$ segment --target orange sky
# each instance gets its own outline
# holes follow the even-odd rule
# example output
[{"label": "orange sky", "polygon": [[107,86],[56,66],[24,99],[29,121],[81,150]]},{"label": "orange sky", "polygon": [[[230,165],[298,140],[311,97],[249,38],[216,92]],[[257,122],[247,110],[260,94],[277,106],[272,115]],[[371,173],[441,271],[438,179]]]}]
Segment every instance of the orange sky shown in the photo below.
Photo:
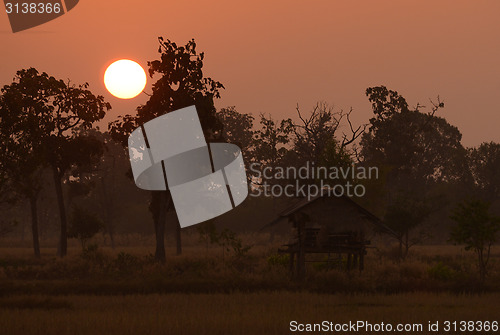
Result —
[{"label": "orange sky", "polygon": [[10,83],[16,70],[32,66],[60,78],[69,78],[76,83],[89,82],[91,90],[106,97],[113,107],[109,119],[119,114],[132,113],[137,105],[145,101],[147,96],[121,102],[105,90],[102,78],[107,65],[118,58],[130,58],[146,66],[146,61],[157,58],[157,35],[183,44],[194,36],[200,50],[206,52],[205,73],[224,84],[226,89],[217,105],[221,107],[235,105],[239,111],[257,115],[261,112],[270,113],[277,118],[294,117],[296,103],[308,111],[317,100],[324,100],[340,108],[354,107],[354,121],[365,124],[371,116],[370,106],[363,92],[367,87],[382,84],[399,91],[413,106],[418,102],[428,105],[428,99],[440,95],[447,107],[439,113],[462,131],[465,146],[477,145],[483,141],[500,141],[500,110],[498,103],[500,88],[500,1],[419,0],[311,1],[207,1],[174,1],[80,0],[78,6],[64,16],[41,26],[17,34],[12,33],[5,12],[0,19],[1,63],[0,70],[0,84]]}]

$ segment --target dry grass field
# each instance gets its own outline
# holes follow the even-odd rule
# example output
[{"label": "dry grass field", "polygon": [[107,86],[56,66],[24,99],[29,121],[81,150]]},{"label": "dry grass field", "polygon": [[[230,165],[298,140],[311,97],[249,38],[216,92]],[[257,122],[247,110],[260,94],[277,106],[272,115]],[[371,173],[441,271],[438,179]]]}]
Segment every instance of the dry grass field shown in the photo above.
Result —
[{"label": "dry grass field", "polygon": [[[413,293],[393,295],[355,295],[282,292],[267,292],[249,293],[235,292],[230,294],[184,294],[109,296],[70,296],[58,297],[36,296],[18,296],[2,299],[0,310],[1,333],[10,335],[43,334],[92,335],[101,334],[111,335],[164,334],[290,334],[290,322],[311,323],[326,321],[341,323],[360,320],[372,323],[390,323],[394,325],[401,323],[422,324],[426,327],[429,321],[476,321],[499,320],[500,312],[498,308],[500,294],[466,295]],[[381,333],[358,331],[362,334]],[[423,333],[415,331],[406,333]]]},{"label": "dry grass field", "polygon": [[[186,236],[182,255],[177,257],[170,241],[166,264],[158,264],[152,259],[153,243],[147,237],[129,236],[119,237],[115,250],[106,245],[83,252],[77,243],[72,242],[68,257],[62,260],[55,257],[56,250],[47,244],[42,249],[42,260],[33,259],[30,247],[11,241],[0,241],[0,335],[29,334],[292,334],[289,322],[312,323],[327,321],[338,323],[361,321],[395,324],[404,323],[428,325],[428,321],[500,321],[500,247],[493,248],[489,277],[484,286],[478,286],[474,255],[456,246],[420,246],[413,248],[408,258],[402,262],[395,261],[393,248],[369,249],[365,271],[347,273],[320,257],[308,264],[306,280],[298,282],[289,277],[286,257],[275,252],[282,241],[269,242],[268,236],[249,235],[244,237],[243,244],[252,246],[248,253],[238,255],[214,245],[204,245],[194,236]],[[359,334],[373,333],[362,329]]]}]

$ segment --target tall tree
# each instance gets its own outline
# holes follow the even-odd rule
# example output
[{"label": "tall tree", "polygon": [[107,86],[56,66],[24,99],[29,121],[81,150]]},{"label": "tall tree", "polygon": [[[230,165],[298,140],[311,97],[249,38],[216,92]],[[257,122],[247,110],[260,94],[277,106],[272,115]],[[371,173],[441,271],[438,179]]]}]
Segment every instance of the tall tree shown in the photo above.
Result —
[{"label": "tall tree", "polygon": [[39,151],[31,146],[28,140],[24,137],[21,129],[15,131],[7,124],[11,121],[18,122],[19,120],[12,120],[8,121],[3,117],[5,109],[0,107],[0,169],[5,180],[1,189],[2,193],[9,194],[9,198],[3,200],[12,204],[16,203],[21,199],[28,199],[30,206],[32,235],[34,256],[40,258],[39,232],[38,207],[38,201],[40,192],[42,188],[41,177],[44,168],[44,164]]},{"label": "tall tree", "polygon": [[480,197],[488,201],[494,201],[500,197],[500,144],[492,142],[488,143],[482,143],[478,148],[470,148],[468,151],[468,160],[477,194]]},{"label": "tall tree", "polygon": [[368,88],[366,92],[372,105],[374,116],[370,121],[369,130],[363,135],[361,143],[362,147],[361,155],[365,164],[375,166],[387,170],[385,187],[386,215],[386,223],[406,238],[399,242],[405,244],[408,250],[408,234],[422,223],[429,213],[441,205],[437,200],[444,198],[438,191],[438,185],[447,185],[463,183],[469,179],[466,166],[465,150],[461,144],[461,135],[458,129],[450,124],[443,118],[435,116],[435,112],[445,105],[439,101],[432,106],[431,112],[425,113],[420,111],[424,106],[417,105],[414,109],[409,108],[405,99],[395,91],[389,90],[384,86]]},{"label": "tall tree", "polygon": [[[379,92],[386,92],[386,87],[367,88],[367,94],[373,105],[375,117],[371,119],[369,131],[362,136],[362,155],[365,160],[383,163],[392,167],[392,174],[394,178],[416,178],[420,181],[444,181],[463,180],[465,163],[464,159],[465,151],[460,141],[462,136],[458,129],[450,124],[443,118],[435,116],[435,112],[440,108],[444,107],[444,103],[440,102],[433,106],[431,113],[421,113],[421,105],[411,110],[407,107],[398,108],[399,105],[408,106],[403,97],[396,98],[397,92],[389,90],[387,96]],[[378,106],[384,106],[388,110],[380,111]],[[398,106],[392,106],[391,100],[395,100]],[[390,102],[385,101],[389,96]],[[384,101],[376,101],[380,98]]]},{"label": "tall tree", "polygon": [[451,232],[450,239],[456,244],[464,244],[466,250],[472,250],[476,253],[481,283],[483,283],[487,273],[487,268],[491,253],[491,246],[497,241],[497,235],[500,230],[500,217],[494,216],[489,212],[490,204],[486,202],[477,200],[468,200],[460,204],[455,208],[451,217],[456,223]]},{"label": "tall tree", "polygon": [[[18,149],[23,146],[34,157],[39,157],[52,171],[59,208],[61,226],[60,245],[60,255],[65,256],[67,252],[67,220],[62,185],[63,178],[68,170],[74,165],[86,160],[88,155],[94,153],[94,148],[88,152],[89,146],[83,144],[88,142],[75,130],[90,128],[95,121],[102,119],[111,106],[105,102],[102,96],[96,96],[87,90],[88,84],[76,86],[54,78],[45,73],[40,73],[34,68],[17,71],[14,83],[3,88],[3,94],[9,97],[9,103],[4,105],[5,112],[11,118],[16,118],[15,131],[19,132],[22,139],[15,142]],[[4,124],[10,124],[6,120]]]},{"label": "tall tree", "polygon": [[253,150],[253,137],[255,132],[253,128],[254,117],[251,114],[239,113],[233,105],[229,107],[223,108],[216,114],[223,126],[222,135],[223,139],[231,143],[238,145],[244,155],[245,161],[249,162],[252,158]]},{"label": "tall tree", "polygon": [[105,147],[104,154],[97,167],[97,173],[96,198],[97,202],[96,206],[100,208],[104,219],[104,230],[110,238],[111,246],[114,249],[115,245],[114,235],[115,233],[115,219],[120,203],[119,196],[125,192],[124,188],[128,186],[127,180],[125,175],[129,167],[129,162],[126,151],[123,146],[112,139],[109,133],[101,134]]},{"label": "tall tree", "polygon": [[51,79],[47,76],[39,76],[31,69],[18,71],[13,83],[5,86],[1,89],[0,104],[0,135],[1,139],[0,156],[0,169],[2,178],[3,194],[11,194],[9,201],[15,201],[19,198],[27,199],[30,205],[33,246],[35,257],[40,257],[38,218],[38,198],[42,186],[40,177],[45,165],[43,145],[41,138],[45,132],[51,129],[41,129],[40,120],[46,120],[50,110],[46,103],[46,94],[51,94]]},{"label": "tall tree", "polygon": [[[169,40],[158,37],[160,59],[148,62],[150,76],[160,75],[159,79],[153,84],[152,93],[146,104],[139,106],[135,115],[125,115],[110,123],[109,128],[113,137],[126,145],[129,134],[135,129],[148,121],[166,113],[195,104],[207,140],[216,140],[221,138],[222,124],[216,116],[216,111],[213,100],[220,97],[219,91],[224,88],[222,84],[203,75],[203,66],[204,52],[197,52],[194,39],[189,41],[182,47]],[[166,215],[168,210],[173,209],[170,192],[166,191],[152,192],[150,209],[153,215],[156,237],[156,248],[155,257],[158,261],[165,262],[164,238]],[[177,251],[181,252],[180,226],[177,221],[176,227]]]},{"label": "tall tree", "polygon": [[54,107],[51,122],[55,127],[45,140],[47,157],[48,162],[52,170],[58,204],[61,225],[60,244],[60,256],[64,257],[67,253],[67,217],[62,186],[65,175],[74,165],[86,163],[95,156],[102,155],[101,142],[86,138],[79,130],[91,128],[94,122],[100,120],[105,116],[105,112],[111,108],[110,104],[105,102],[103,96],[95,96],[88,88],[88,83],[78,86],[66,85],[63,81],[59,81],[60,87],[54,100]]},{"label": "tall tree", "polygon": [[290,134],[292,133],[293,127],[290,120],[284,120],[278,121],[273,119],[271,115],[267,116],[261,113],[260,118],[260,128],[254,132],[254,159],[265,167],[275,168],[283,159],[289,150],[288,145],[290,141]]}]

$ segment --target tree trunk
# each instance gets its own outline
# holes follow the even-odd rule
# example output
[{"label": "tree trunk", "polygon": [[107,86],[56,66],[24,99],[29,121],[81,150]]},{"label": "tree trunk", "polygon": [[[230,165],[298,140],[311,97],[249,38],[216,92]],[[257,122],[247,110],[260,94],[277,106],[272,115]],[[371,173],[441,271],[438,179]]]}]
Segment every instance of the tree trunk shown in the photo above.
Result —
[{"label": "tree trunk", "polygon": [[106,231],[110,238],[111,246],[112,249],[115,249],[114,234],[114,219],[113,221],[114,213],[114,202],[112,197],[108,193],[105,181],[105,178],[101,178],[102,196],[103,194],[102,203],[105,216],[105,227]]},{"label": "tree trunk", "polygon": [[[175,229],[176,250],[176,255],[181,255],[182,253],[182,243],[181,228],[180,223],[177,217],[176,216]],[[176,211],[171,200],[171,194],[172,193],[168,192],[168,196],[167,203],[166,211],[172,210]]]},{"label": "tree trunk", "polygon": [[110,237],[111,247],[113,249],[115,249],[114,232],[114,229],[112,225],[112,223],[110,223],[110,227],[108,233]]},{"label": "tree trunk", "polygon": [[405,237],[405,253],[404,258],[406,259],[407,255],[408,257],[409,249],[409,230],[406,230]]},{"label": "tree trunk", "polygon": [[157,208],[157,212],[155,216],[155,230],[156,244],[155,259],[160,262],[164,263],[166,260],[164,238],[165,232],[166,216],[168,207],[170,200],[170,196],[169,192],[162,191],[155,194],[153,194],[153,201],[158,201],[158,206],[153,206]]},{"label": "tree trunk", "polygon": [[297,279],[302,281],[305,277],[305,252],[304,248],[305,248],[304,244],[305,238],[305,223],[300,220],[299,218],[299,221],[297,225],[298,229],[298,242],[297,265]]},{"label": "tree trunk", "polygon": [[57,199],[59,208],[60,224],[60,247],[59,256],[63,257],[67,255],[67,220],[63,194],[62,187],[62,180],[61,182],[62,177],[60,175],[57,167],[53,165],[53,176],[54,180]]},{"label": "tree trunk", "polygon": [[398,258],[399,258],[398,261],[399,263],[403,258],[403,236],[401,235],[399,235],[399,244],[398,255],[399,253]]},{"label": "tree trunk", "polygon": [[32,230],[33,242],[34,254],[36,258],[40,258],[39,234],[38,229],[38,219],[37,204],[37,200],[36,196],[34,196],[29,199],[30,203],[32,222]]},{"label": "tree trunk", "polygon": [[293,278],[294,272],[294,258],[295,254],[294,252],[290,252],[289,257],[289,272],[291,277]]},{"label": "tree trunk", "polygon": [[177,248],[176,253],[177,255],[181,255],[182,253],[182,247],[181,232],[181,228],[180,223],[177,219],[176,226],[176,246]]},{"label": "tree trunk", "polygon": [[484,262],[483,253],[483,249],[479,249],[478,252],[478,259],[480,274],[480,285],[483,285],[486,275],[486,267]]}]

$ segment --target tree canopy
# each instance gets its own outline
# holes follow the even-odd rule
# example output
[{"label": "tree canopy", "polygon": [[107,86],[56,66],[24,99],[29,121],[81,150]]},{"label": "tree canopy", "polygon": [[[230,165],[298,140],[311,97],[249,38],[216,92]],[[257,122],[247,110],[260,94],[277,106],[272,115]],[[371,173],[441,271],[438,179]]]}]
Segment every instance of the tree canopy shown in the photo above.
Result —
[{"label": "tree canopy", "polygon": [[88,83],[77,86],[58,80],[44,72],[40,74],[34,67],[17,71],[13,84],[2,87],[0,126],[2,133],[3,164],[13,180],[19,179],[16,189],[23,190],[23,194],[30,199],[32,206],[33,231],[35,236],[36,226],[36,198],[41,186],[35,181],[39,179],[36,173],[47,167],[52,170],[59,207],[61,226],[60,253],[62,257],[67,253],[66,232],[67,221],[62,188],[62,179],[67,171],[76,164],[82,164],[99,151],[94,145],[100,146],[94,141],[88,141],[88,137],[82,137],[80,130],[91,128],[94,122],[100,120],[111,107],[102,96],[95,96],[88,88]]},{"label": "tree canopy", "polygon": [[[148,62],[150,76],[160,75],[159,79],[152,85],[152,91],[147,102],[137,108],[136,114],[121,116],[109,124],[109,130],[113,138],[126,146],[128,138],[132,131],[141,126],[146,122],[166,113],[195,104],[205,136],[207,140],[217,140],[222,138],[222,124],[216,116],[216,109],[214,105],[214,99],[220,97],[220,90],[225,87],[219,82],[204,76],[202,69],[203,67],[204,53],[197,52],[194,38],[182,46],[162,37],[158,37],[159,44],[158,51],[160,59]],[[158,192],[152,192],[150,207],[155,225],[156,239],[156,247],[155,258],[160,261],[165,262],[164,234],[166,215],[167,211],[172,208],[171,196],[168,190]],[[177,221],[176,229],[177,245],[177,252],[181,253],[180,234],[180,227]]]}]

